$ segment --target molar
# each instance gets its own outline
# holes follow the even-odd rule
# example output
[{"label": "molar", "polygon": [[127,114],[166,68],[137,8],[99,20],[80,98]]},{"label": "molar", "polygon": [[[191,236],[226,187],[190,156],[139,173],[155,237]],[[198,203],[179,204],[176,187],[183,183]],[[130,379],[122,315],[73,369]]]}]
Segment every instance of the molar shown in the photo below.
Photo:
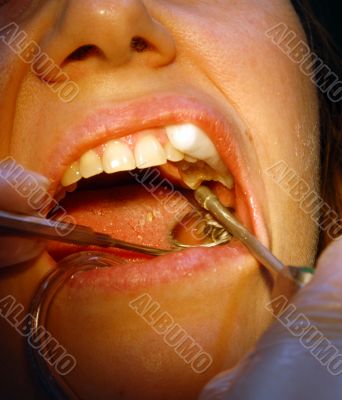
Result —
[{"label": "molar", "polygon": [[219,182],[223,185],[227,187],[228,189],[232,189],[233,183],[232,178],[227,175],[223,176],[218,172],[211,168],[209,165],[202,161],[199,161],[195,163],[190,163],[183,161],[178,164],[178,169],[181,177],[184,183],[192,189],[195,190],[201,185],[203,181],[214,181]]}]

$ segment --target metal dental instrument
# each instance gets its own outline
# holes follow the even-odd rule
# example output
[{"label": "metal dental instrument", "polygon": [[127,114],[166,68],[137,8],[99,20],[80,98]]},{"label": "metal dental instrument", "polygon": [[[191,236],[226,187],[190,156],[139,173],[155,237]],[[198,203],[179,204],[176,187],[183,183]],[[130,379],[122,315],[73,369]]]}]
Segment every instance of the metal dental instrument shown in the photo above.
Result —
[{"label": "metal dental instrument", "polygon": [[[106,269],[118,265],[124,264],[128,261],[117,256],[90,251],[72,254],[58,263],[58,268],[53,269],[49,274],[42,279],[32,299],[30,306],[27,323],[31,328],[30,340],[25,341],[27,352],[29,359],[29,364],[32,369],[33,375],[44,389],[49,399],[60,400],[81,400],[72,386],[67,380],[65,375],[60,375],[56,367],[56,363],[51,362],[47,355],[49,350],[49,337],[52,337],[47,329],[47,323],[54,299],[72,277],[76,274],[82,273],[96,269]],[[43,326],[46,330],[42,329]]]},{"label": "metal dental instrument", "polygon": [[269,270],[272,271],[278,272],[295,281],[298,286],[301,287],[311,279],[314,269],[310,267],[306,267],[286,266],[278,259],[241,224],[219,200],[210,189],[205,186],[200,186],[195,192],[195,198],[200,205],[211,213],[223,227],[237,239],[243,243],[257,260]]},{"label": "metal dental instrument", "polygon": [[32,237],[61,242],[83,246],[95,246],[107,248],[112,247],[131,251],[153,256],[159,256],[178,251],[185,248],[196,247],[212,247],[217,245],[226,243],[231,237],[228,233],[221,238],[215,239],[215,241],[207,242],[203,244],[189,245],[179,242],[173,238],[171,232],[172,249],[163,249],[140,245],[113,238],[112,236],[94,231],[92,228],[86,226],[60,222],[53,220],[39,217],[31,216],[5,211],[0,211],[0,235],[11,235],[25,237]]},{"label": "metal dental instrument", "polygon": [[177,249],[166,250],[135,244],[112,238],[110,235],[96,232],[89,227],[56,221],[39,217],[23,215],[5,211],[0,211],[0,234],[7,235],[15,235],[23,237],[33,237],[85,246],[113,247],[137,252],[154,256],[158,256],[176,251]]},{"label": "metal dental instrument", "polygon": [[170,249],[162,249],[145,246],[127,242],[113,238],[109,235],[97,232],[89,227],[56,221],[39,217],[23,215],[5,211],[0,211],[0,234],[7,235],[15,235],[27,237],[34,237],[85,246],[113,247],[154,256],[159,256],[177,251],[182,248],[197,247],[211,247],[228,242],[231,238],[230,234],[244,244],[258,261],[268,269],[282,274],[295,281],[300,288],[311,279],[314,269],[309,267],[286,266],[279,260],[260,242],[244,227],[206,186],[200,186],[195,192],[195,200],[216,219],[227,232],[226,236],[221,234],[220,238],[212,242],[208,242],[204,244],[188,245],[179,242],[172,237],[174,248]]}]

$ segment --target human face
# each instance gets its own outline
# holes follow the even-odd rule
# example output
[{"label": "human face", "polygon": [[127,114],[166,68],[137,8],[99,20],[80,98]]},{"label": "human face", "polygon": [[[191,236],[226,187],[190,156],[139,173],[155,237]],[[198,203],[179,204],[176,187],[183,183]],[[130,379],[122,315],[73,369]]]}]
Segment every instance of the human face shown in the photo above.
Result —
[{"label": "human face", "polygon": [[[56,0],[20,2],[10,0],[1,7],[1,27],[14,20],[40,47],[80,90],[71,102],[66,102],[50,89],[53,78],[50,73],[44,77],[13,53],[5,43],[0,43],[0,68],[1,156],[10,155],[27,168],[47,176],[52,181],[51,192],[54,196],[66,168],[86,152],[114,139],[125,141],[130,134],[130,145],[148,129],[150,135],[165,141],[164,126],[191,122],[205,131],[234,177],[234,204],[244,223],[285,263],[303,265],[313,262],[316,246],[316,226],[265,172],[277,162],[283,161],[315,190],[318,184],[318,123],[316,95],[311,83],[264,33],[282,21],[304,41],[302,28],[290,2],[283,0],[124,0]],[[77,359],[77,366],[66,378],[83,398],[193,399],[213,375],[236,364],[270,323],[270,315],[264,306],[280,284],[277,276],[270,276],[242,246],[236,244],[208,250],[192,250],[151,261],[141,259],[136,263],[79,275],[64,289],[51,313],[49,330]],[[96,189],[94,193],[68,195],[63,204],[76,220],[129,241],[165,247],[173,216],[167,216],[161,202],[143,188],[122,185],[113,191]],[[128,303],[145,294],[157,304],[214,360],[205,372],[198,373]],[[1,321],[4,360],[1,374],[7,377],[3,392],[25,393],[26,398],[35,397],[33,385],[27,373],[22,343],[5,321]],[[31,264],[1,271],[0,297],[10,294],[27,307],[39,280],[55,267],[53,257],[45,253],[41,259]],[[133,37],[142,37],[148,45],[141,53],[130,45]],[[147,210],[156,218],[149,220]]]}]

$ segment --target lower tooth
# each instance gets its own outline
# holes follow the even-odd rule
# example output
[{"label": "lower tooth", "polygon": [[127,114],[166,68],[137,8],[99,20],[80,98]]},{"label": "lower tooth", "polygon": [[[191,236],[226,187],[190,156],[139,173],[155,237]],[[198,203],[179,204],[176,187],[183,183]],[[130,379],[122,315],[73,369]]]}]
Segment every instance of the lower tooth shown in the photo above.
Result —
[{"label": "lower tooth", "polygon": [[233,186],[233,180],[232,176],[228,175],[224,175],[219,177],[218,182],[219,182],[225,186],[229,189],[231,189]]},{"label": "lower tooth", "polygon": [[185,184],[190,188],[194,190],[195,190],[200,186],[203,181],[202,180],[197,178],[190,175],[184,175],[186,176],[182,176],[182,179]]}]

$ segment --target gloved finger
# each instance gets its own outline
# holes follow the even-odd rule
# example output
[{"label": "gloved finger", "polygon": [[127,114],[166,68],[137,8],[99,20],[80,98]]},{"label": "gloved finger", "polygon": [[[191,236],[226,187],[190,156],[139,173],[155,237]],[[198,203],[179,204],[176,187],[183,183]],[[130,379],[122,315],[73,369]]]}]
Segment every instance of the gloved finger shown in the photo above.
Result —
[{"label": "gloved finger", "polygon": [[35,258],[39,256],[43,251],[45,247],[45,242],[41,240],[37,239],[33,239],[12,237],[1,237],[0,256],[0,268],[9,266],[25,262]]},{"label": "gloved finger", "polygon": [[308,398],[312,400],[331,400],[339,398],[342,391],[342,292],[342,241],[336,241],[325,251],[319,260],[316,274],[312,281],[304,288],[289,302],[284,298],[275,299],[272,305],[275,306],[274,313],[278,310],[277,320],[263,336],[256,346],[255,350],[245,357],[236,369],[222,374],[207,385],[201,395],[200,400],[226,399],[230,400],[241,399],[245,400],[263,399],[294,400]]},{"label": "gloved finger", "polygon": [[9,157],[8,158],[0,162],[0,209],[26,214],[31,214],[39,209],[40,203],[46,201],[47,190],[50,184],[49,180],[45,177],[35,172],[24,169],[21,165],[16,163],[13,158]]},{"label": "gloved finger", "polygon": [[341,321],[342,315],[342,241],[341,238],[331,244],[322,254],[318,261],[315,276],[311,284],[297,294],[296,301],[300,307],[302,312],[308,315],[312,323],[319,325],[331,339],[341,339],[342,331]]},{"label": "gloved finger", "polygon": [[240,362],[237,366],[227,371],[222,372],[214,377],[205,387],[201,393],[198,400],[221,400],[225,399],[230,390],[231,386],[236,378],[240,374],[240,370],[244,368],[244,363]]},{"label": "gloved finger", "polygon": [[[46,202],[49,183],[48,179],[34,172],[26,170],[18,164],[10,157],[0,162],[0,209],[10,211],[27,214],[33,214],[39,211],[42,202]],[[44,247],[44,242],[34,239],[0,236],[0,267],[8,266],[27,261],[38,256],[42,251]]]}]

